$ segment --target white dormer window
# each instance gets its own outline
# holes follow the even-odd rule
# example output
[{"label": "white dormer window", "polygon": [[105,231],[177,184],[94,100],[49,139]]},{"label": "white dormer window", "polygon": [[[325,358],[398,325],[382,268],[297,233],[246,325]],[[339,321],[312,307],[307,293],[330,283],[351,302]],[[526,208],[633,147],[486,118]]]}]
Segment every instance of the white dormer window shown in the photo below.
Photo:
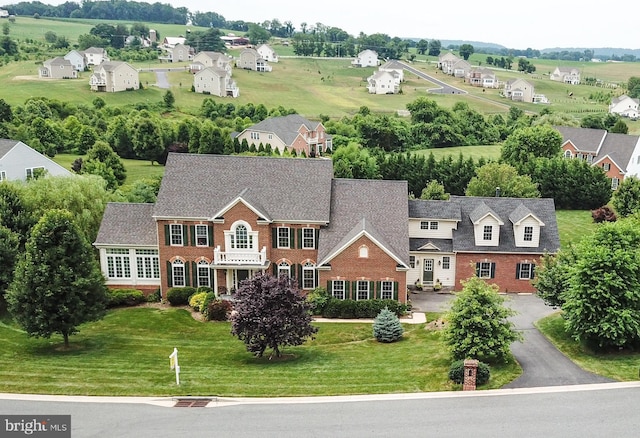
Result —
[{"label": "white dormer window", "polygon": [[529,242],[533,241],[533,227],[531,226],[525,226],[524,228],[524,232],[523,239],[525,242]]},{"label": "white dormer window", "polygon": [[493,236],[493,227],[490,225],[485,225],[483,228],[483,240],[486,241],[491,241]]}]

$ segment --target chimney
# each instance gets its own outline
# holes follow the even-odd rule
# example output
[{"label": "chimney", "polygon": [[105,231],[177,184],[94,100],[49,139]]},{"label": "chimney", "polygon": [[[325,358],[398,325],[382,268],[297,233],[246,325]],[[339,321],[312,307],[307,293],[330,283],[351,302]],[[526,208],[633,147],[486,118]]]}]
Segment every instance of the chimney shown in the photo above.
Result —
[{"label": "chimney", "polygon": [[495,197],[500,197],[501,195],[501,191],[500,187],[496,187],[495,192]]}]

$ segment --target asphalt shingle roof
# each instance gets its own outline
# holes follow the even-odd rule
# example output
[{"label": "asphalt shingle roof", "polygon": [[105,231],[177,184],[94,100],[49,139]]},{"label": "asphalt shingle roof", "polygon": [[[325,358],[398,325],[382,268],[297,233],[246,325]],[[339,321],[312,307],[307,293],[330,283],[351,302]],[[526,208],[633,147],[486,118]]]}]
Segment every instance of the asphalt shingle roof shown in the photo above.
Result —
[{"label": "asphalt shingle roof", "polygon": [[366,231],[383,246],[403,263],[408,264],[409,252],[407,199],[407,181],[362,180],[352,179],[334,179],[332,183],[331,212],[331,221],[327,227],[320,230],[319,240],[318,257],[321,261],[332,255],[347,242],[362,231]]},{"label": "asphalt shingle roof", "polygon": [[558,126],[553,127],[559,131],[563,138],[563,143],[569,140],[579,151],[586,152],[597,153],[608,131],[601,129],[595,129],[574,127]]},{"label": "asphalt shingle roof", "polygon": [[421,249],[426,245],[430,244],[437,248],[442,252],[449,252],[449,253],[453,251],[453,244],[452,239],[434,238],[410,238],[410,251],[430,251],[428,250]]},{"label": "asphalt shingle roof", "polygon": [[607,155],[625,172],[629,164],[636,146],[640,138],[639,136],[616,133],[607,133],[601,148],[596,159],[600,159]]},{"label": "asphalt shingle roof", "polygon": [[[457,252],[489,252],[535,253],[556,252],[560,248],[560,244],[557,226],[554,200],[550,198],[517,198],[452,196],[451,201],[461,206],[462,220],[458,225],[458,230],[454,231],[453,250]],[[471,213],[483,204],[502,219],[504,224],[500,226],[499,245],[494,247],[486,246],[479,247],[475,245],[474,225],[470,217]],[[513,224],[511,220],[503,220],[514,215],[518,216],[523,209],[527,209],[545,224],[540,230],[540,239],[538,248],[524,247],[516,247],[513,229]]]},{"label": "asphalt shingle roof", "polygon": [[446,202],[435,200],[410,199],[409,202],[409,217],[417,219],[429,219],[452,220],[461,221],[461,215],[460,206],[456,203]]},{"label": "asphalt shingle roof", "polygon": [[288,145],[291,145],[295,139],[299,134],[299,130],[301,126],[305,126],[309,131],[315,131],[320,123],[318,122],[312,122],[305,118],[297,114],[293,114],[285,116],[268,118],[246,129],[249,131],[257,131],[274,133]]},{"label": "asphalt shingle roof", "polygon": [[0,159],[6,155],[18,142],[19,141],[7,139],[0,139]]},{"label": "asphalt shingle roof", "polygon": [[154,204],[136,203],[108,203],[106,207],[100,227],[96,238],[95,245],[125,245],[158,246],[156,224],[152,216]]},{"label": "asphalt shingle roof", "polygon": [[289,222],[330,222],[331,181],[333,174],[332,160],[326,159],[298,159],[267,157],[210,155],[169,153],[162,182],[154,212],[154,217],[165,218],[211,218],[240,196],[254,207],[266,215],[265,219]]}]

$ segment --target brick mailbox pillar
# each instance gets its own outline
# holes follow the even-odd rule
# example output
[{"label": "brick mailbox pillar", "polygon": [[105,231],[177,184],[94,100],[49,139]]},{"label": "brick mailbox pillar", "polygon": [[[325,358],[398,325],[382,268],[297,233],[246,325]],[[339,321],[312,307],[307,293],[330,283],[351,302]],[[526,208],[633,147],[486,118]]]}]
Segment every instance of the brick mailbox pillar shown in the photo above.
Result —
[{"label": "brick mailbox pillar", "polygon": [[466,359],[464,362],[464,370],[463,391],[472,391],[476,389],[477,370],[478,366],[478,360],[472,359]]}]

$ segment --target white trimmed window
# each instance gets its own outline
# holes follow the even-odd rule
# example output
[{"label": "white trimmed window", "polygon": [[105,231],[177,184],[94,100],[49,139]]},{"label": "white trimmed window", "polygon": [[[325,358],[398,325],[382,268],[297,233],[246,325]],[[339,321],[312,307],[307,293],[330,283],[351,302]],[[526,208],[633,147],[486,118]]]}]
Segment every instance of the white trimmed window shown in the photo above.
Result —
[{"label": "white trimmed window", "polygon": [[204,260],[200,260],[197,265],[197,287],[211,287],[210,280],[210,272],[209,263]]},{"label": "white trimmed window", "polygon": [[429,228],[429,222],[427,221],[421,221],[420,228],[423,230],[428,230]]},{"label": "white trimmed window", "polygon": [[409,264],[411,268],[415,268],[416,263],[416,259],[415,256],[410,256],[409,263]]},{"label": "white trimmed window", "polygon": [[369,298],[370,287],[370,282],[368,281],[359,280],[358,282],[357,280],[357,290],[356,299],[359,300],[368,300]]},{"label": "white trimmed window", "polygon": [[492,231],[493,227],[490,225],[485,225],[483,228],[483,240],[488,241],[492,240]]},{"label": "white trimmed window", "polygon": [[290,228],[288,227],[278,227],[277,230],[277,247],[280,248],[290,248]]},{"label": "white trimmed window", "polygon": [[131,278],[131,271],[129,253],[129,249],[113,248],[106,249],[107,261],[107,274],[108,278],[113,279]]},{"label": "white trimmed window", "polygon": [[572,158],[572,156],[573,156],[571,151],[570,150],[566,150],[564,153],[564,157],[567,158]]},{"label": "white trimmed window", "polygon": [[448,256],[443,256],[442,261],[442,269],[450,269],[450,264],[451,258]]},{"label": "white trimmed window", "polygon": [[332,297],[338,299],[343,300],[346,298],[345,281],[343,280],[333,280],[332,283]]},{"label": "white trimmed window", "polygon": [[315,229],[313,228],[302,228],[302,248],[305,249],[315,249]]},{"label": "white trimmed window", "polygon": [[438,222],[436,221],[431,221],[429,224],[429,229],[432,230],[438,230]]},{"label": "white trimmed window", "polygon": [[359,247],[359,258],[367,258],[369,257],[368,252],[368,247],[365,245],[363,245]]},{"label": "white trimmed window", "polygon": [[159,261],[158,250],[152,249],[136,249],[135,252],[136,256],[137,278],[142,279],[159,279],[160,277]]},{"label": "white trimmed window", "polygon": [[185,263],[181,260],[177,260],[172,263],[172,281],[174,287],[182,287],[186,286],[185,267]]},{"label": "white trimmed window", "polygon": [[283,275],[289,278],[291,277],[291,267],[285,260],[278,265],[277,271],[278,277],[283,276]]},{"label": "white trimmed window", "polygon": [[493,274],[495,267],[494,269],[495,264],[491,262],[478,262],[477,276],[484,279],[493,278]]},{"label": "white trimmed window", "polygon": [[609,163],[603,163],[602,166],[605,171],[609,171],[611,166],[611,164]]},{"label": "white trimmed window", "polygon": [[183,226],[180,224],[170,224],[170,241],[172,246],[184,246],[183,235]]},{"label": "white trimmed window", "polygon": [[196,246],[209,246],[209,238],[208,227],[209,226],[200,224],[201,225],[195,225],[195,232]]},{"label": "white trimmed window", "polygon": [[524,279],[528,280],[533,278],[533,274],[534,266],[532,263],[519,263],[517,266],[517,278],[520,279]]},{"label": "white trimmed window", "polygon": [[6,171],[0,171],[0,182],[5,180],[7,179],[6,175]]},{"label": "white trimmed window", "polygon": [[619,184],[619,179],[615,177],[611,179],[611,188],[612,190],[616,190],[618,188]]},{"label": "white trimmed window", "polygon": [[391,281],[382,281],[381,284],[381,293],[380,298],[383,299],[393,299],[393,282]]},{"label": "white trimmed window", "polygon": [[26,179],[29,180],[36,177],[42,173],[46,169],[42,166],[38,166],[40,167],[25,168],[25,171]]},{"label": "white trimmed window", "polygon": [[302,283],[303,289],[312,289],[316,288],[316,283],[315,266],[312,262],[307,262],[303,265],[302,272]]},{"label": "white trimmed window", "polygon": [[524,229],[523,240],[529,242],[533,241],[533,226],[525,226]]},{"label": "white trimmed window", "polygon": [[227,247],[233,250],[243,250],[247,249],[252,250],[254,249],[254,242],[257,242],[258,233],[250,230],[248,224],[239,221],[232,225],[231,229],[224,232],[225,236],[225,243]]}]

